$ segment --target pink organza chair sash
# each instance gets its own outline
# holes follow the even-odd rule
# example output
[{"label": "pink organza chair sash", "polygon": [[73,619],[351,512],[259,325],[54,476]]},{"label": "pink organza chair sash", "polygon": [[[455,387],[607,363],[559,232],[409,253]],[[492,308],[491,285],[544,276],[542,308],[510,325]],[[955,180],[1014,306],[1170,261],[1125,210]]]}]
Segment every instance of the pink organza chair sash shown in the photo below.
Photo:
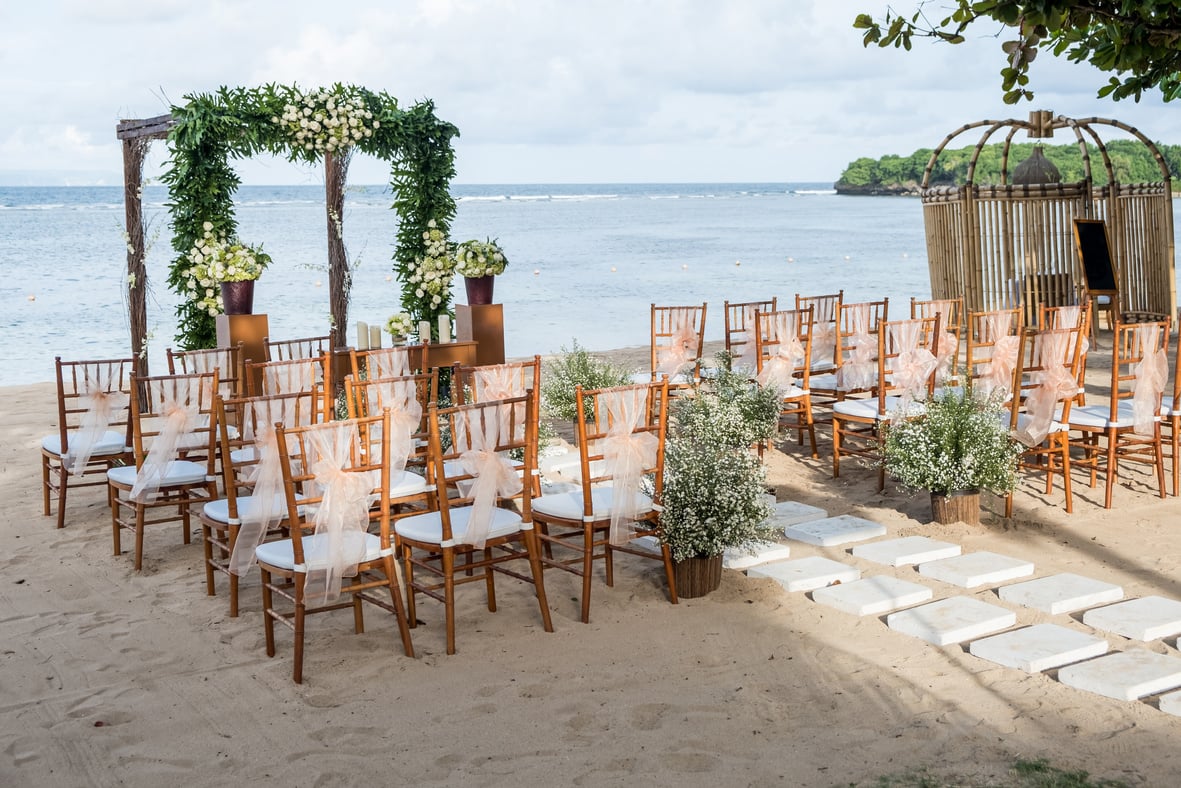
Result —
[{"label": "pink organza chair sash", "polygon": [[777,312],[771,314],[772,340],[777,342],[776,353],[765,360],[762,369],[755,380],[762,386],[774,386],[784,393],[794,384],[794,372],[803,365],[806,355],[806,349],[799,339],[798,314]]},{"label": "pink organza chair sash", "polygon": [[1007,398],[1011,390],[1014,371],[1020,349],[1020,337],[1009,333],[1013,320],[1008,313],[985,315],[984,328],[985,336],[984,341],[993,343],[991,358],[975,384],[975,393],[982,398],[988,398],[995,391],[1002,391]]},{"label": "pink organza chair sash", "polygon": [[[527,393],[519,365],[505,364],[479,367],[474,370],[473,383],[477,401],[483,402],[521,397]],[[512,408],[513,414],[507,407],[500,410],[501,426],[501,435],[507,435],[510,428],[510,419],[514,414],[518,423],[522,423],[524,417],[525,407],[524,403],[515,403]]]},{"label": "pink organza chair sash", "polygon": [[1049,433],[1059,401],[1077,395],[1079,381],[1064,360],[1073,334],[1078,332],[1056,330],[1039,333],[1034,340],[1034,357],[1041,359],[1043,367],[1026,399],[1027,425],[1016,433],[1016,438],[1029,447],[1040,445]]},{"label": "pink organza chair sash", "polygon": [[891,347],[896,353],[892,368],[892,383],[901,398],[901,404],[896,413],[897,417],[908,414],[912,401],[926,399],[927,381],[938,366],[938,359],[926,348],[920,346],[923,325],[921,320],[906,320],[887,324]]},{"label": "pink organza chair sash", "polygon": [[610,544],[625,545],[634,535],[634,523],[638,510],[637,498],[643,473],[656,464],[659,445],[658,438],[651,432],[635,432],[645,411],[649,390],[646,385],[604,392],[599,398],[600,407],[605,411],[609,426],[602,444],[607,474],[612,480],[611,524],[609,534]]},{"label": "pink organza chair sash", "polygon": [[193,446],[192,436],[195,429],[207,423],[200,412],[202,403],[210,400],[212,396],[212,377],[191,378],[179,377],[157,381],[161,389],[161,400],[158,408],[154,409],[161,425],[139,470],[130,494],[133,500],[142,502],[159,488],[166,476],[169,465],[178,458],[180,449]]},{"label": "pink organza chair sash", "polygon": [[296,362],[281,362],[265,365],[264,370],[264,390],[269,394],[286,394],[312,391],[321,374],[321,366],[319,358],[310,360],[300,360]]},{"label": "pink organza chair sash", "polygon": [[409,375],[410,371],[408,347],[394,347],[394,348],[370,350],[366,358],[367,378],[371,380]]},{"label": "pink organza chair sash", "polygon": [[877,383],[877,344],[870,332],[871,308],[870,304],[858,304],[849,306],[850,316],[850,342],[851,348],[849,358],[845,359],[837,371],[836,376],[838,389],[852,391],[872,388]]},{"label": "pink organza chair sash", "polygon": [[68,472],[77,475],[84,473],[96,447],[106,434],[117,413],[128,408],[129,396],[118,390],[116,376],[117,364],[87,364],[83,369],[83,391],[79,399],[86,409],[80,420],[78,429],[68,437],[68,450],[62,458],[62,464]]},{"label": "pink organza chair sash", "polygon": [[[478,549],[484,549],[492,519],[493,510],[498,496],[511,496],[521,491],[523,486],[520,476],[510,459],[495,450],[501,442],[501,425],[504,421],[504,412],[509,410],[510,405],[502,404],[494,407],[460,411],[455,421],[457,434],[454,438],[458,447],[469,447],[460,453],[459,459],[462,469],[474,477],[470,495],[472,500],[467,529],[461,543],[469,544]],[[512,436],[504,435],[506,441]]]},{"label": "pink organza chair sash", "polygon": [[305,432],[308,469],[313,478],[313,487],[321,498],[314,515],[314,532],[319,542],[313,562],[305,552],[304,559],[307,564],[305,594],[318,604],[330,604],[339,598],[343,578],[357,575],[357,566],[365,557],[370,505],[380,496],[374,490],[380,482],[380,471],[364,472],[347,470],[352,459],[359,456],[359,433],[355,422],[339,422]]},{"label": "pink organza chair sash", "polygon": [[743,305],[741,310],[742,320],[742,329],[733,335],[732,342],[741,342],[738,354],[732,359],[732,368],[737,369],[754,370],[757,366],[757,350],[756,333],[758,329],[756,322],[757,305]]},{"label": "pink organza chair sash", "polygon": [[1168,381],[1168,358],[1161,339],[1160,326],[1153,324],[1136,325],[1133,336],[1133,341],[1140,352],[1142,360],[1136,367],[1133,394],[1133,414],[1134,432],[1139,435],[1152,435],[1155,431],[1154,423],[1159,419],[1160,398]]},{"label": "pink organza chair sash", "polygon": [[671,377],[681,373],[697,361],[697,332],[694,327],[695,310],[691,308],[675,308],[670,311],[670,335],[667,345],[657,348],[657,373]]},{"label": "pink organza chair sash", "polygon": [[[243,576],[255,562],[255,551],[269,530],[277,525],[286,515],[286,504],[280,496],[283,489],[283,476],[275,424],[290,428],[310,424],[312,417],[311,408],[299,408],[299,400],[285,398],[276,400],[257,400],[244,405],[247,409],[244,420],[245,438],[252,441],[258,458],[258,462],[243,474],[244,481],[252,485],[251,506],[245,511],[239,510],[240,527],[230,559],[229,566],[231,572]],[[289,452],[294,447],[289,443]]]}]

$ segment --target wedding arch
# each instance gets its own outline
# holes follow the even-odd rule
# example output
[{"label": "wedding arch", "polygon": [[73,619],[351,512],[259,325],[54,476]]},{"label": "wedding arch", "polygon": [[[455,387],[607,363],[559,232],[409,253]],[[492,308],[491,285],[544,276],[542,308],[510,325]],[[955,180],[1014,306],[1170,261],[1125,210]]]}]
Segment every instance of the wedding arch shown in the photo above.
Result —
[{"label": "wedding arch", "polygon": [[119,122],[115,132],[123,144],[129,308],[132,346],[141,374],[147,373],[146,264],[142,210],[143,162],[152,140],[167,139],[171,154],[163,179],[169,190],[173,257],[168,278],[169,286],[184,298],[177,308],[177,344],[188,349],[215,345],[215,318],[189,288],[190,252],[211,225],[215,234],[229,238],[237,235],[233,199],[240,182],[230,162],[262,153],[281,155],[294,162],[323,163],[325,172],[327,243],[333,346],[345,346],[351,276],[343,241],[343,204],[348,165],[354,150],[391,162],[390,184],[398,219],[393,267],[402,285],[402,306],[414,319],[431,320],[450,309],[449,297],[433,298],[413,285],[414,261],[426,252],[424,235],[431,220],[446,233],[456,208],[448,186],[455,173],[452,141],[459,129],[435,116],[433,102],[425,100],[403,110],[390,95],[339,83],[327,88],[303,90],[296,86],[267,85],[256,88],[221,88],[215,93],[189,95],[167,115]]}]

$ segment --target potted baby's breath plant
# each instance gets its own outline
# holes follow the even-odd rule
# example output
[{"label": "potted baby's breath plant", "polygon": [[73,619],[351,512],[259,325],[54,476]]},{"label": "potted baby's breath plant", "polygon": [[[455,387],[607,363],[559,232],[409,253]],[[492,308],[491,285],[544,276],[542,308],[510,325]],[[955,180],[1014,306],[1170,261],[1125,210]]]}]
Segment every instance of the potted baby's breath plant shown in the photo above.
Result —
[{"label": "potted baby's breath plant", "polygon": [[248,314],[252,312],[254,284],[271,261],[270,256],[263,252],[261,246],[251,246],[235,238],[227,239],[216,234],[212,222],[205,222],[203,226],[203,238],[194,245],[188,254],[192,265],[188,270],[186,284],[189,291],[211,316],[219,314]]},{"label": "potted baby's breath plant", "polygon": [[930,492],[934,519],[941,523],[961,521],[971,524],[979,524],[979,494],[983,489],[1003,496],[1015,488],[1017,464],[1022,448],[1010,435],[1007,408],[998,397],[980,398],[967,391],[948,389],[926,404],[923,415],[890,424],[886,429],[883,452],[884,469],[906,487]]},{"label": "potted baby's breath plant", "polygon": [[701,596],[715,589],[720,582],[722,558],[726,550],[773,540],[778,530],[771,520],[771,509],[765,495],[765,471],[753,446],[776,435],[781,397],[774,387],[763,388],[729,369],[728,359],[722,357],[716,377],[697,382],[691,394],[677,398],[672,409],[666,446],[660,521],[662,538],[674,555],[678,596]]}]

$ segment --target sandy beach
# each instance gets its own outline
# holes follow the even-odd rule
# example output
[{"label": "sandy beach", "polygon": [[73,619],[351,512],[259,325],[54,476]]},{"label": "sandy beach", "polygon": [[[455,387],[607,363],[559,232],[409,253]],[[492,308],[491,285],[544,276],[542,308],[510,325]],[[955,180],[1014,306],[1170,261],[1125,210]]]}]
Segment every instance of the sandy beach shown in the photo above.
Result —
[{"label": "sandy beach", "polygon": [[[129,554],[113,557],[105,493],[97,488],[72,491],[64,531],[41,514],[37,446],[56,424],[52,384],[4,388],[6,420],[0,431],[0,484],[7,502],[0,529],[0,786],[302,785],[533,785],[826,786],[874,783],[878,777],[922,770],[956,784],[1002,784],[1015,759],[1046,758],[1055,766],[1138,785],[1176,785],[1181,771],[1181,720],[1158,709],[1155,699],[1122,702],[1062,685],[1053,670],[1033,675],[972,656],[964,645],[937,647],[887,628],[883,617],[844,614],[766,580],[727,570],[717,593],[670,606],[658,564],[624,556],[617,565],[614,589],[595,579],[590,625],[579,623],[576,578],[551,571],[545,578],[556,632],[545,634],[528,588],[505,578],[498,583],[499,612],[489,614],[478,586],[461,588],[457,656],[445,656],[441,605],[420,603],[414,660],[402,655],[393,618],[369,607],[364,635],[354,635],[347,610],[309,619],[304,685],[291,683],[291,634],[280,628],[277,657],[265,657],[257,575],[243,580],[241,617],[230,619],[223,578],[217,596],[206,597],[199,534],[185,546],[175,525],[148,531],[144,572],[135,574]],[[1068,571],[1123,586],[1126,598],[1158,595],[1181,600],[1181,504],[1153,495],[1146,472],[1128,471],[1111,510],[1102,509],[1103,491],[1076,473],[1074,514],[1064,513],[1060,486],[1043,496],[1040,478],[1026,478],[1017,494],[1014,519],[1000,518],[1004,502],[986,495],[984,523],[977,527],[932,524],[928,498],[890,485],[879,495],[874,470],[850,466],[834,481],[827,427],[821,429],[821,459],[813,460],[790,439],[767,454],[768,480],[778,497],[881,522],[891,536],[924,535],[1035,562],[1037,577]],[[1080,614],[1050,615],[999,600],[994,585],[968,591],[924,577],[937,599],[962,593],[1015,611],[1019,625],[1051,622],[1086,633]],[[818,555],[858,565],[864,572],[918,581],[914,567],[889,568],[850,556],[849,545],[824,549],[790,541],[792,557]],[[1177,658],[1176,637],[1140,643],[1106,633],[1112,652],[1140,648]],[[1089,367],[1088,387],[1099,392],[1108,378],[1109,334]],[[647,350],[618,352],[626,364],[646,357]]]}]

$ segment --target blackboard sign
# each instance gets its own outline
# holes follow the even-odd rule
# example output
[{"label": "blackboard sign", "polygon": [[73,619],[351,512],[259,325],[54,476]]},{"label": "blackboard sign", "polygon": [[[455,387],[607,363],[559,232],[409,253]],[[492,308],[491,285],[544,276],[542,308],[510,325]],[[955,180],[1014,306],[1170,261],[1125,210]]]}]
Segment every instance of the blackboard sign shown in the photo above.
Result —
[{"label": "blackboard sign", "polygon": [[1105,225],[1103,220],[1075,219],[1074,226],[1076,246],[1084,271],[1088,292],[1116,292],[1118,288]]}]

